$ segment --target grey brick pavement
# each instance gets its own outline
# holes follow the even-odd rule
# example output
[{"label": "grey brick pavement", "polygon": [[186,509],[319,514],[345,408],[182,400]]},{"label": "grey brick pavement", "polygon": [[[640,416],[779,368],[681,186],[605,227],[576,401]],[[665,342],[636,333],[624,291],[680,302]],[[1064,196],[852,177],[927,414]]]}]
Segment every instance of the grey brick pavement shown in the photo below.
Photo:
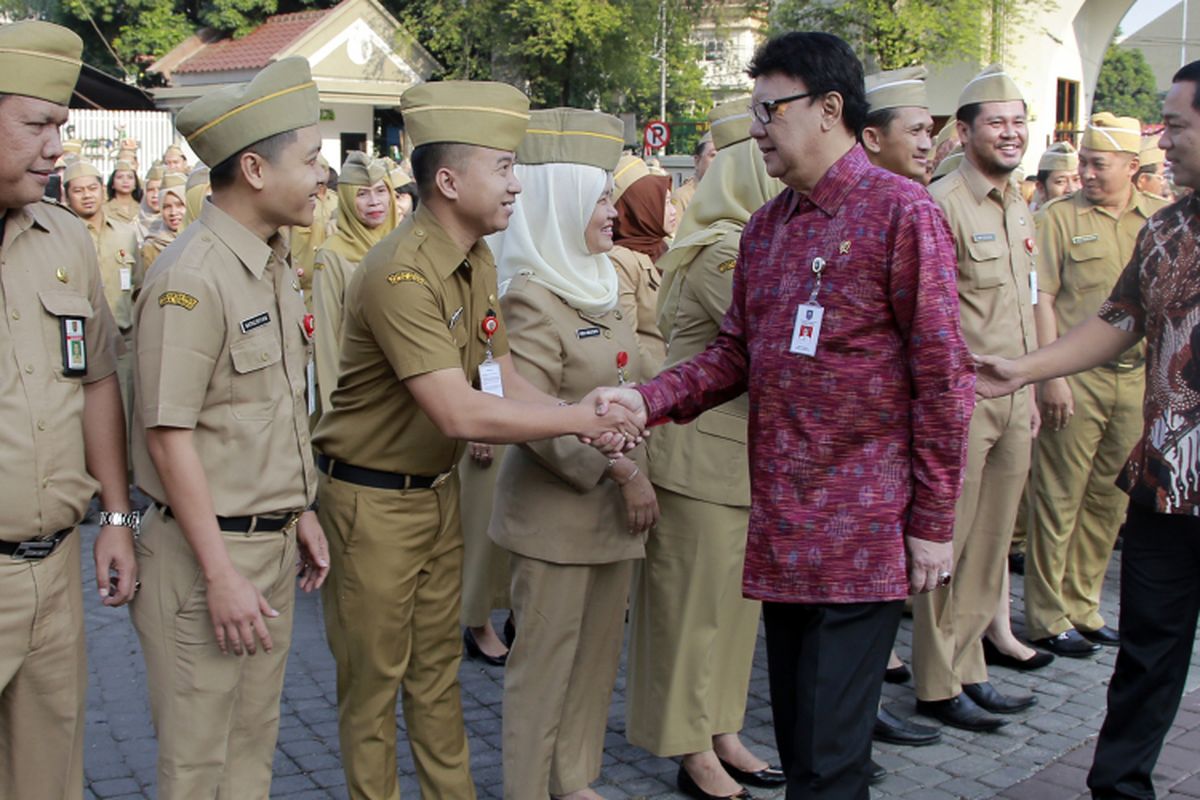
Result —
[{"label": "grey brick pavement", "polygon": [[[995,668],[992,678],[1000,689],[1035,691],[1040,704],[996,734],[973,734],[945,728],[942,744],[919,749],[876,744],[875,757],[891,774],[873,793],[874,800],[989,798],[1016,787],[1064,755],[1068,757],[1054,787],[1079,774],[1082,748],[1097,732],[1103,715],[1105,690],[1115,653],[1108,649],[1095,660],[1060,660],[1038,673],[1023,674]],[[153,798],[155,743],[147,706],[142,657],[127,612],[100,607],[91,591],[85,593],[90,675],[85,766],[87,798]],[[337,748],[334,666],[324,640],[318,598],[300,594],[284,693],[272,797],[304,800],[346,797]],[[470,737],[472,767],[481,798],[500,797],[500,717],[503,670],[464,660],[461,672],[464,712]],[[654,757],[624,741],[624,671],[622,667],[611,709],[603,774],[597,790],[607,798],[678,798],[673,789],[676,761]],[[743,737],[763,758],[774,756],[763,642],[759,639]],[[399,760],[401,793],[408,798],[419,797],[402,721]],[[901,717],[914,713],[911,686],[885,686],[885,704]],[[1187,776],[1200,770],[1199,759],[1189,771],[1175,764],[1164,765],[1163,785],[1185,785]],[[1115,625],[1116,558],[1105,591],[1105,612]],[[910,651],[911,619],[904,619],[897,647],[907,662]],[[1020,576],[1014,576],[1013,614],[1019,628],[1022,610]],[[1189,675],[1189,691],[1200,687],[1200,650]],[[89,526],[83,531],[88,554],[96,530]],[[83,563],[89,588],[94,585],[88,556]],[[783,797],[756,789],[755,797]],[[1061,788],[1061,797],[1074,797],[1082,785],[1074,792]]]}]

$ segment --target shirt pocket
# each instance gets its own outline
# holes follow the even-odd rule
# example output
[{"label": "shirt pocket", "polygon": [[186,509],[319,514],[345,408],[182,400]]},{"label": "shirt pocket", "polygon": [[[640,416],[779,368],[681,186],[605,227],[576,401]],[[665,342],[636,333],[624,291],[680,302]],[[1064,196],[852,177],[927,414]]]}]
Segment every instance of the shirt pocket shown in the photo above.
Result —
[{"label": "shirt pocket", "polygon": [[[67,291],[47,291],[39,291],[39,298],[46,313],[42,321],[43,335],[47,357],[47,363],[53,365],[54,374],[58,380],[75,382],[81,379],[82,375],[64,375],[65,344],[64,335],[64,319],[84,319],[84,333],[86,337],[88,321],[93,317],[94,312],[90,301],[82,295]],[[84,350],[85,359],[90,359],[93,354],[87,352],[85,337]]]},{"label": "shirt pocket", "polygon": [[743,445],[747,443],[747,418],[718,409],[714,409],[698,417],[696,422],[697,428],[700,432],[711,436],[736,442]]},{"label": "shirt pocket", "polygon": [[231,345],[230,352],[233,367],[231,403],[232,412],[237,419],[272,419],[287,386],[284,376],[272,367],[282,360],[281,342],[274,334],[248,338]]},{"label": "shirt pocket", "polygon": [[1071,245],[1068,252],[1069,272],[1064,281],[1071,288],[1080,293],[1102,290],[1107,291],[1113,287],[1109,284],[1110,278],[1105,272],[1103,258],[1110,253],[1099,239]]},{"label": "shirt pocket", "polygon": [[965,275],[972,288],[982,290],[997,288],[1005,282],[1007,268],[1006,249],[1000,241],[980,241],[967,243],[968,258],[964,266],[969,274]]}]

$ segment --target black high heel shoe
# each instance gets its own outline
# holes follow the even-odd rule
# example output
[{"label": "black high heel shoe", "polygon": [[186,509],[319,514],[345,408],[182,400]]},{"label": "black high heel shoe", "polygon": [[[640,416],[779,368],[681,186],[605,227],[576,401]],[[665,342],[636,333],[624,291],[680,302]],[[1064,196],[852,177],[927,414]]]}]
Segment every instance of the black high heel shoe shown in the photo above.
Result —
[{"label": "black high heel shoe", "polygon": [[677,776],[677,786],[680,792],[696,800],[749,800],[750,796],[747,790],[743,788],[734,794],[726,796],[718,795],[712,795],[704,791],[681,764]]},{"label": "black high heel shoe", "polygon": [[483,652],[476,641],[470,628],[464,628],[463,639],[466,654],[471,658],[476,660],[480,660],[492,666],[505,666],[507,658],[507,653],[501,656],[492,656]]},{"label": "black high heel shoe", "polygon": [[1001,666],[1020,671],[1031,671],[1043,668],[1053,662],[1055,658],[1053,654],[1037,651],[1029,658],[1024,660],[1018,659],[1002,652],[985,636],[982,641],[985,663],[994,666]]}]

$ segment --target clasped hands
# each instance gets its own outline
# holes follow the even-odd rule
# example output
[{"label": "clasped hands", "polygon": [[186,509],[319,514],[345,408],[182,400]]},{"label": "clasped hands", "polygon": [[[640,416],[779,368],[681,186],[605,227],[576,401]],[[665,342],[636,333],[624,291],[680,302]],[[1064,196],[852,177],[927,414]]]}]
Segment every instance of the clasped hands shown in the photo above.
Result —
[{"label": "clasped hands", "polygon": [[590,408],[594,412],[578,433],[579,439],[586,444],[590,444],[610,457],[631,450],[643,441],[647,435],[647,410],[641,394],[635,388],[624,387],[598,387],[586,395],[578,404],[582,408]]}]

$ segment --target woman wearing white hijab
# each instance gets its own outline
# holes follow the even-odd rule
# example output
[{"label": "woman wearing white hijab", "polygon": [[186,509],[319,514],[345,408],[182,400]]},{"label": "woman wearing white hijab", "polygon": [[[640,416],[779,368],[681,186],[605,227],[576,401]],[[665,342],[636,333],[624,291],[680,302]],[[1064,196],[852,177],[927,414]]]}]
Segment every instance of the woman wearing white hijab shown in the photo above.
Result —
[{"label": "woman wearing white hijab", "polygon": [[[661,757],[683,757],[676,779],[680,790],[692,798],[745,797],[743,786],[778,787],[786,781],[783,773],[749,751],[740,740],[761,606],[742,597],[742,575],[750,499],[747,440],[748,397],[744,395],[705,413],[688,425],[662,426],[648,442],[653,479],[663,515],[648,543],[646,557],[635,580],[628,664],[626,730],[629,741]],[[731,287],[742,230],[752,214],[782,190],[783,184],[767,175],[759,149],[749,137],[749,117],[743,100],[729,103],[735,115],[713,119],[713,136],[719,150],[689,205],[674,245],[657,263],[663,268],[658,323],[669,343],[667,367],[700,353],[718,333],[731,297]]]},{"label": "woman wearing white hijab", "polygon": [[[570,436],[507,448],[499,468],[489,536],[511,553],[511,594],[517,629],[505,673],[503,732],[504,797],[510,800],[551,797],[590,800],[600,798],[588,785],[600,775],[607,715],[623,640],[624,618],[634,561],[642,557],[646,533],[657,519],[657,506],[641,446],[613,461]],[[534,112],[518,154],[517,172],[523,188],[498,250],[501,307],[516,368],[533,385],[568,402],[577,402],[595,387],[622,381],[639,369],[633,324],[618,308],[618,278],[605,252],[612,247],[613,209],[610,172],[620,154],[623,129],[619,119],[596,112],[556,109]]]}]

